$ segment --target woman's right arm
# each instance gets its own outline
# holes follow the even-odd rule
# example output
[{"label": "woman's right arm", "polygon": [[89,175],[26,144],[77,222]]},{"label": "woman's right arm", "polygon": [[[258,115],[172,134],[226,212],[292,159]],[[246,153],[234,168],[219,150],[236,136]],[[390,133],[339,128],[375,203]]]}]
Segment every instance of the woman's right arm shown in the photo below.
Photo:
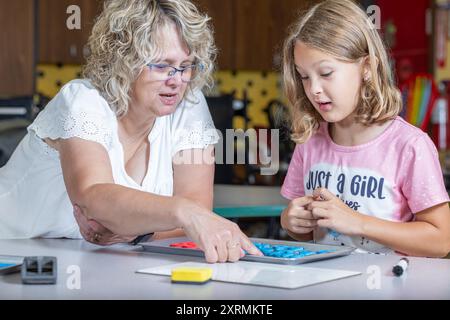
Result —
[{"label": "woman's right arm", "polygon": [[94,219],[114,233],[124,236],[130,236],[158,231],[167,231],[179,227],[179,222],[177,217],[179,200],[136,190],[115,184],[113,178],[109,157],[105,149],[97,143],[77,138],[71,138],[66,140],[58,140],[51,143],[60,152],[60,158],[65,184],[71,202],[82,208],[88,215],[88,219]]},{"label": "woman's right arm", "polygon": [[[96,143],[77,138],[53,141],[52,145],[59,151],[62,170],[67,191],[72,203],[79,206],[89,219],[93,219],[114,233],[123,236],[132,236],[154,232],[171,230],[181,228],[205,251],[205,255],[208,262],[217,262],[219,256],[225,257],[230,261],[236,261],[242,256],[241,248],[252,254],[261,254],[235,224],[214,214],[209,210],[200,206],[193,201],[180,197],[169,197],[157,195],[114,184],[109,156],[104,148]],[[226,250],[224,254],[216,250]]]}]

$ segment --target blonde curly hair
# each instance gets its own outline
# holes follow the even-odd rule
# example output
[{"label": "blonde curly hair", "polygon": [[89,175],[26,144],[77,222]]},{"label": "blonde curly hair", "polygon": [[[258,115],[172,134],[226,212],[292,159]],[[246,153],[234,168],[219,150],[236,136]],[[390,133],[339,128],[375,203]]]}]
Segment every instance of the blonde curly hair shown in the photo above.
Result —
[{"label": "blonde curly hair", "polygon": [[83,70],[83,76],[91,81],[91,82],[107,101],[118,117],[127,114],[130,97],[130,91],[133,83],[147,64],[161,57],[161,30],[170,23],[174,23],[179,31],[190,52],[195,58],[194,62],[203,64],[203,71],[187,86],[189,90],[213,85],[212,75],[216,53],[212,30],[209,16],[200,13],[193,3],[188,0],[109,0],[105,2],[103,11],[97,18],[88,42],[90,52]]},{"label": "blonde curly hair", "polygon": [[342,61],[355,62],[367,57],[372,77],[367,81],[363,81],[361,85],[355,119],[359,123],[366,125],[385,122],[396,117],[400,113],[402,106],[401,93],[395,85],[387,52],[377,31],[366,14],[358,5],[348,0],[329,0],[317,4],[305,13],[291,28],[290,34],[285,41],[283,51],[283,78],[285,94],[288,100],[291,118],[292,140],[297,143],[305,143],[318,129],[321,121],[324,121],[307,97],[299,74],[295,68],[294,51],[296,43],[300,41],[309,46],[331,55]]}]

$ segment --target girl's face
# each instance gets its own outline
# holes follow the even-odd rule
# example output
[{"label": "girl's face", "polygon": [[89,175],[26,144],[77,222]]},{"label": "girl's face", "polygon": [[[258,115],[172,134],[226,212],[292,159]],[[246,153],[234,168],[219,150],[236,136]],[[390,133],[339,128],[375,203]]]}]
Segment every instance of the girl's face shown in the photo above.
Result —
[{"label": "girl's face", "polygon": [[324,120],[331,123],[337,123],[346,119],[351,120],[351,116],[356,109],[359,97],[359,93],[362,80],[363,69],[361,62],[352,63],[341,61],[330,55],[306,45],[302,41],[297,41],[294,50],[295,67],[302,80],[304,90],[308,98],[314,107],[321,115]]},{"label": "girl's face", "polygon": [[[172,114],[184,96],[188,83],[181,81],[181,74],[178,72],[172,77],[165,81],[160,80],[155,70],[151,70],[149,66],[145,66],[133,85],[132,94],[134,105],[141,109],[151,117],[158,117]],[[194,60],[193,55],[190,55],[187,46],[183,41],[174,23],[170,23],[167,27],[163,28],[162,34],[160,36],[163,54],[160,60],[150,62],[157,64],[165,64],[175,67],[179,69],[185,66],[192,65]]]}]

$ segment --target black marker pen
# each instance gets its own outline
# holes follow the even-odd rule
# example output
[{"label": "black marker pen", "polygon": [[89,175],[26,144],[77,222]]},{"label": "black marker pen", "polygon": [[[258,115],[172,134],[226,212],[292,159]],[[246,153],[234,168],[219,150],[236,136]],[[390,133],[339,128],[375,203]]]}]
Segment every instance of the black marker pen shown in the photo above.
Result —
[{"label": "black marker pen", "polygon": [[409,264],[409,260],[407,258],[403,258],[399,260],[399,261],[395,266],[394,264],[392,271],[394,275],[398,277],[402,275],[406,270]]}]

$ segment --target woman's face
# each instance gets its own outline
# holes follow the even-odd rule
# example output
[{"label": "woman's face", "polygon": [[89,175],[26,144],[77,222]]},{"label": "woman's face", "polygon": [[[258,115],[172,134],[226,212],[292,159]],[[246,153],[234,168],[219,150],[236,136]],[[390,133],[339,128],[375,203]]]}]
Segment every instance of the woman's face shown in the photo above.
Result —
[{"label": "woman's face", "polygon": [[[157,72],[146,65],[132,86],[132,108],[138,108],[147,113],[152,117],[158,117],[168,115],[173,113],[183,97],[187,87],[187,83],[182,81],[180,72],[178,72],[172,77],[165,81],[161,80],[154,74]],[[163,53],[160,60],[150,62],[157,64],[166,64],[178,68],[192,64],[194,60],[193,56],[189,55],[189,51],[186,45],[182,40],[175,24],[171,23],[168,26],[163,28],[160,36]]]},{"label": "woman's face", "polygon": [[359,96],[359,92],[362,81],[362,68],[360,62],[352,63],[344,62],[335,58],[334,57],[298,41],[294,48],[294,56],[296,71],[301,75],[304,90],[308,98],[314,107],[321,115],[324,120],[332,123],[336,123],[348,118],[355,110],[357,106]]}]

